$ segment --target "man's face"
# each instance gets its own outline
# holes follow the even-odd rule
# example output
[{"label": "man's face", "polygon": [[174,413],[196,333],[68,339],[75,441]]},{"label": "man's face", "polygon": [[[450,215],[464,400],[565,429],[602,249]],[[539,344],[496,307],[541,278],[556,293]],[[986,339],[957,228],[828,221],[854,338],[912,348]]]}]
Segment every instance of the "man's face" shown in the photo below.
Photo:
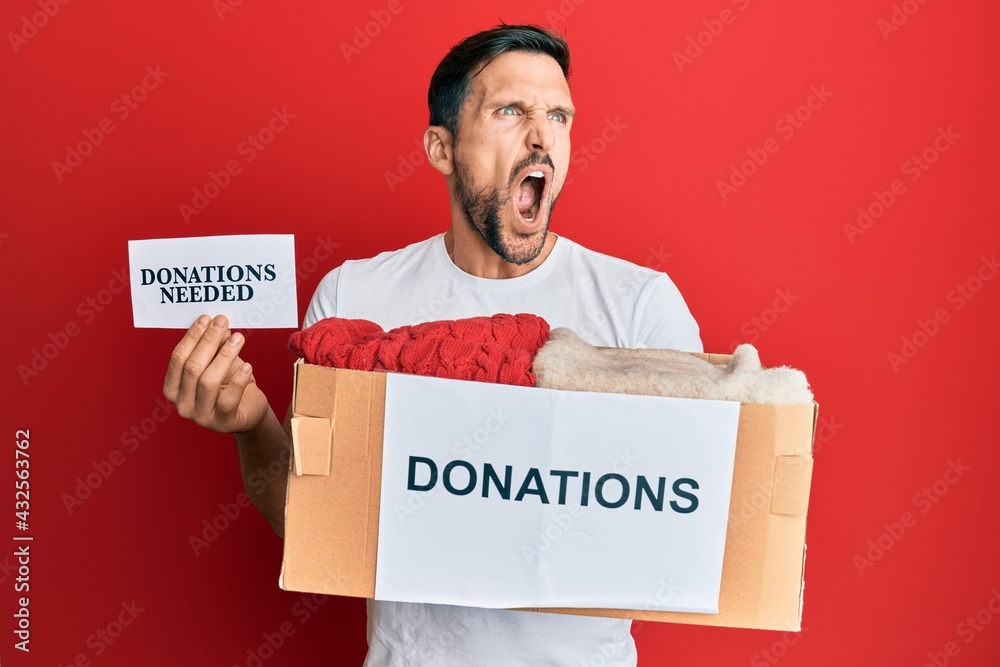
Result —
[{"label": "man's face", "polygon": [[459,116],[458,133],[454,147],[455,192],[469,222],[495,252],[508,263],[525,264],[536,258],[544,247],[552,209],[566,178],[570,154],[570,128],[574,113],[568,85],[557,62],[547,55],[512,51],[497,57],[470,81],[469,93]]}]

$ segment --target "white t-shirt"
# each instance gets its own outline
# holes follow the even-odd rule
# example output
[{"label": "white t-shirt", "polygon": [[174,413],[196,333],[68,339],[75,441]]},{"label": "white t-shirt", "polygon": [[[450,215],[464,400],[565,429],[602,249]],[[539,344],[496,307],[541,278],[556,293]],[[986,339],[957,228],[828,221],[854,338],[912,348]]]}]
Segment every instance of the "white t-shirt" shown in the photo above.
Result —
[{"label": "white t-shirt", "polygon": [[[604,346],[666,348],[702,352],[698,326],[673,282],[664,274],[587,249],[561,236],[544,262],[527,275],[499,281],[472,276],[457,268],[447,254],[442,234],[394,252],[385,252],[371,259],[346,262],[322,279],[305,315],[304,327],[330,316],[373,321],[386,330],[406,324],[505,313],[533,313],[546,319],[551,327],[569,327],[591,344]],[[487,667],[604,665],[608,667],[636,666],[636,649],[630,633],[631,620],[395,602],[368,601],[368,655],[364,667]]]}]

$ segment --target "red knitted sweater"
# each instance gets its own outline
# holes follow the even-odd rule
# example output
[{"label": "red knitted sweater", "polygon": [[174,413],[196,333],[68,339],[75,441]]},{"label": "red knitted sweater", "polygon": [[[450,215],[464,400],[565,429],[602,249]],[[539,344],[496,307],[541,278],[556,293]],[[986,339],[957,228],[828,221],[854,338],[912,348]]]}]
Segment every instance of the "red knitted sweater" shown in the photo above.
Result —
[{"label": "red knitted sweater", "polygon": [[431,322],[401,327],[385,332],[376,323],[359,319],[326,318],[291,336],[289,348],[308,363],[331,367],[369,371],[379,370],[513,385],[534,386],[536,379],[530,368],[535,354],[548,337],[549,325],[543,318],[529,314],[499,314],[494,316]]}]

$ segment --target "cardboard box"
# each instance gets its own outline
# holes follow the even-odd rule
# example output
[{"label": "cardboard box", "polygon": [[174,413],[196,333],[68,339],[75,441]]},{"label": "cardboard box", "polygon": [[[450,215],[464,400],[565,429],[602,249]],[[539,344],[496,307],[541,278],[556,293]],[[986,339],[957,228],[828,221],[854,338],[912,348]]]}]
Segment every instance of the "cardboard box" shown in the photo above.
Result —
[{"label": "cardboard box", "polygon": [[[286,590],[374,598],[379,522],[383,417],[386,374],[334,369],[296,363],[292,421],[293,443],[285,517],[285,544],[280,586]],[[645,620],[788,631],[801,630],[806,515],[812,468],[812,445],[818,406],[814,403],[790,405],[741,404],[718,615],[649,610],[591,609],[543,609],[549,612],[618,617]],[[696,355],[715,363],[725,363],[726,355]]]}]

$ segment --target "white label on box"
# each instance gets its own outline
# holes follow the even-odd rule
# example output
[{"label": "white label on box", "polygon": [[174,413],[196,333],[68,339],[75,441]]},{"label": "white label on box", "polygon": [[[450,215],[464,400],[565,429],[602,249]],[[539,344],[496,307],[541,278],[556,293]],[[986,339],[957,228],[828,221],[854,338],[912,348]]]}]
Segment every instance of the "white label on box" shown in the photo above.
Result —
[{"label": "white label on box", "polygon": [[733,402],[561,391],[389,374],[387,382],[375,599],[499,608],[522,607],[588,607],[717,613],[740,404]]},{"label": "white label on box", "polygon": [[134,326],[138,328],[188,328],[202,313],[227,315],[233,328],[294,328],[298,325],[293,234],[277,235],[251,235],[139,240],[129,240],[130,276]]}]

